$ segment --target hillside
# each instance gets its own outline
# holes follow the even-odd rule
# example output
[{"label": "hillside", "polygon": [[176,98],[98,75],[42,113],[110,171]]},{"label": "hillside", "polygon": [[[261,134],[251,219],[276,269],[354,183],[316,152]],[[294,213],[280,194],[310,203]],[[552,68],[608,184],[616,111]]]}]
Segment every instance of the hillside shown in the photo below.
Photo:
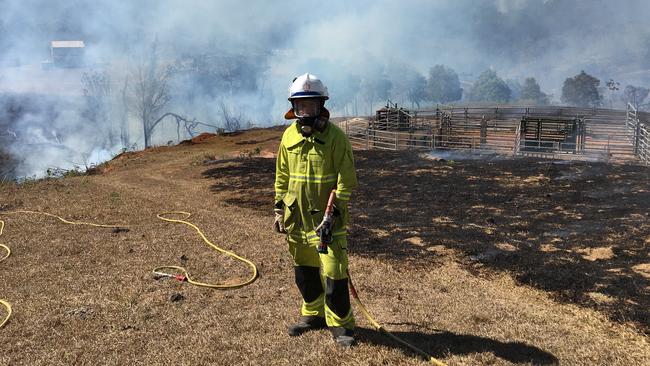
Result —
[{"label": "hillside", "polygon": [[[14,304],[14,316],[0,332],[0,364],[15,365],[173,364],[330,365],[421,365],[424,361],[374,330],[358,311],[359,346],[347,351],[337,349],[326,332],[314,332],[294,339],[286,336],[286,327],[298,317],[300,298],[293,282],[292,262],[282,238],[271,230],[275,159],[281,128],[251,130],[238,135],[208,137],[174,146],[121,155],[91,175],[0,186],[0,218],[7,223],[0,242],[10,246],[13,254],[0,264],[0,297]],[[637,166],[579,162],[564,163],[529,159],[478,161],[436,161],[413,153],[356,151],[359,185],[351,205],[350,270],[361,297],[380,324],[450,365],[650,365],[650,219],[650,169]],[[227,282],[248,277],[247,266],[211,251],[190,228],[157,220],[156,214],[171,210],[191,211],[191,219],[216,244],[256,262],[261,275],[252,285],[236,290],[210,290],[171,280],[155,280],[150,270],[159,265],[181,265],[205,282]],[[66,225],[45,216],[5,214],[1,211],[22,210],[48,211],[70,219],[128,226],[128,231]]]}]

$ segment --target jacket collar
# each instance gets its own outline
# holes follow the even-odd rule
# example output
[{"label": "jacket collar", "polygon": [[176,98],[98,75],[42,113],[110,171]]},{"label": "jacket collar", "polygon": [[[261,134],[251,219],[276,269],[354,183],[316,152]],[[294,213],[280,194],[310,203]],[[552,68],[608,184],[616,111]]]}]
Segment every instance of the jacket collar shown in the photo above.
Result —
[{"label": "jacket collar", "polygon": [[300,128],[296,120],[289,128],[289,135],[287,136],[286,145],[287,148],[291,148],[303,143],[305,140],[314,141],[317,143],[325,145],[327,142],[326,135],[330,126],[328,125],[332,122],[328,122],[327,126],[323,132],[317,131],[308,138],[304,137],[300,132]]}]

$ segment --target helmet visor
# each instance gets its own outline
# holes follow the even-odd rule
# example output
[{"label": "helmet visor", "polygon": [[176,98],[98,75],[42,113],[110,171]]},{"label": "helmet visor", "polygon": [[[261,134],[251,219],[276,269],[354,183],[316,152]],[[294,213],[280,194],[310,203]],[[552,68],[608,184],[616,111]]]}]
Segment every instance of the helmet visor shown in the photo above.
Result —
[{"label": "helmet visor", "polygon": [[295,115],[299,118],[319,117],[320,113],[322,100],[318,98],[300,98],[298,99],[293,99],[292,103]]}]

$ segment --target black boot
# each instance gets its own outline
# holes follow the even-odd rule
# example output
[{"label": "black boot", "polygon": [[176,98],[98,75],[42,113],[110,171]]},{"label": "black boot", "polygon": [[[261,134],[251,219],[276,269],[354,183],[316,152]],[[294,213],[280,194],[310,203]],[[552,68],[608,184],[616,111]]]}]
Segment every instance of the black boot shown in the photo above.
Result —
[{"label": "black boot", "polygon": [[314,316],[302,316],[297,323],[292,325],[288,328],[288,332],[289,336],[298,336],[308,331],[326,328],[326,322],[324,317]]},{"label": "black boot", "polygon": [[330,330],[337,345],[348,348],[354,345],[355,343],[354,335],[354,331],[343,327],[329,327]]}]

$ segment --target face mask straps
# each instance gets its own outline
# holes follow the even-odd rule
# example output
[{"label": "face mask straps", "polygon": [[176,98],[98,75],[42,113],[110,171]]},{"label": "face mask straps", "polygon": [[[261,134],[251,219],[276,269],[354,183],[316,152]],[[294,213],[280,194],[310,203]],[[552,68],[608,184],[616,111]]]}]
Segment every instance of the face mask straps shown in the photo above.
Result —
[{"label": "face mask straps", "polygon": [[327,122],[327,118],[315,117],[307,117],[303,118],[299,118],[298,123],[300,126],[301,134],[305,137],[311,136],[314,132],[314,130],[321,132],[325,129]]}]

